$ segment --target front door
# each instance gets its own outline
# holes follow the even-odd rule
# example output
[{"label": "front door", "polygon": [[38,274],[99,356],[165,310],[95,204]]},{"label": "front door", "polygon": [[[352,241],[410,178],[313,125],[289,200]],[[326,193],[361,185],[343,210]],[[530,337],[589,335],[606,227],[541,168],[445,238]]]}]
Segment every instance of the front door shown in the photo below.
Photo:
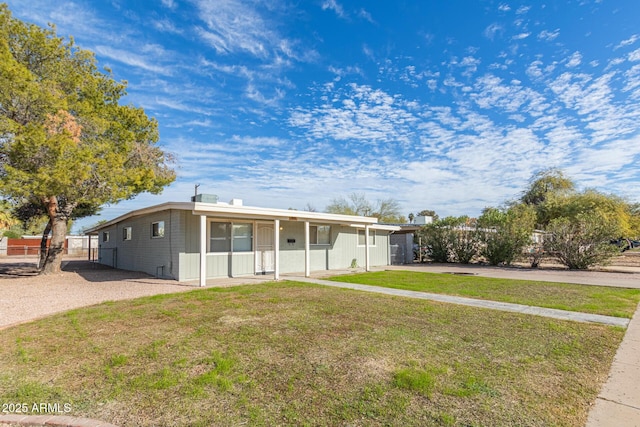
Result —
[{"label": "front door", "polygon": [[274,272],[275,268],[274,235],[274,229],[272,224],[257,224],[257,231],[256,254],[256,274],[265,274]]}]

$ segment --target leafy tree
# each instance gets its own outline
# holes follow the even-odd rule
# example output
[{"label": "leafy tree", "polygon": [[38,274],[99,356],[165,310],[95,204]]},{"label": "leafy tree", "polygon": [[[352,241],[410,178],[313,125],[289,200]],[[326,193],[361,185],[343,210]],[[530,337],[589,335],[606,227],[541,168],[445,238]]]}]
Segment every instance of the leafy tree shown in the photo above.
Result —
[{"label": "leafy tree", "polygon": [[640,203],[629,204],[630,222],[629,220],[630,232],[629,237],[634,238],[632,239],[636,240],[640,239]]},{"label": "leafy tree", "polygon": [[429,258],[435,262],[444,263],[453,262],[453,255],[451,249],[452,231],[450,225],[446,224],[446,218],[442,221],[438,221],[425,225],[420,231],[423,243],[427,247]]},{"label": "leafy tree", "polygon": [[535,207],[537,216],[537,223],[543,228],[555,217],[553,212],[549,212],[560,198],[564,195],[569,194],[575,191],[575,185],[572,180],[566,177],[561,170],[555,168],[551,168],[540,171],[533,176],[528,187],[521,198],[521,202]]},{"label": "leafy tree", "polygon": [[561,205],[557,207],[557,213],[555,217],[575,218],[578,215],[593,212],[597,213],[605,221],[611,224],[613,228],[612,232],[617,233],[611,238],[622,236],[629,236],[633,234],[633,214],[631,210],[631,205],[618,196],[605,194],[588,188],[587,190],[564,197]]},{"label": "leafy tree", "polygon": [[610,260],[618,251],[617,247],[610,244],[610,238],[617,231],[617,224],[599,213],[594,211],[577,214],[574,218],[559,218],[552,220],[548,227],[544,242],[544,247],[546,251],[551,253],[564,265],[571,269],[586,269],[592,266],[603,264]]},{"label": "leafy tree", "polygon": [[46,214],[52,237],[41,272],[51,273],[59,270],[68,222],[81,207],[84,213],[94,212],[103,204],[130,198],[142,192],[158,193],[176,178],[166,154],[155,145],[158,140],[157,121],[149,118],[141,108],[119,105],[120,98],[125,95],[126,84],[115,81],[110,74],[98,71],[93,53],[74,46],[73,40],[66,42],[57,36],[53,27],[46,29],[24,23],[12,17],[6,5],[0,5],[0,192],[17,206],[39,203]]},{"label": "leafy tree", "polygon": [[452,229],[451,240],[451,249],[454,262],[465,264],[469,264],[473,259],[477,257],[480,251],[481,240],[481,236],[478,230],[476,220],[464,216],[457,218],[457,225]]},{"label": "leafy tree", "polygon": [[19,223],[19,220],[13,216],[11,211],[11,207],[8,202],[4,200],[0,200],[0,241],[6,234],[6,233],[10,232],[11,228]]},{"label": "leafy tree", "polygon": [[423,240],[429,251],[429,257],[436,262],[452,262],[469,263],[478,254],[480,241],[474,221],[465,216],[460,217],[448,217],[434,222],[423,227],[419,232]]},{"label": "leafy tree", "polygon": [[329,213],[375,217],[381,222],[386,223],[406,223],[404,216],[400,212],[400,207],[398,202],[392,198],[379,200],[375,204],[369,201],[364,193],[353,193],[349,195],[348,199],[343,197],[334,198],[331,203],[324,209]]},{"label": "leafy tree", "polygon": [[550,195],[560,193],[574,191],[575,185],[572,180],[565,176],[563,172],[555,167],[538,171],[532,178],[528,187],[525,191],[521,199],[523,203],[536,206],[542,204]]},{"label": "leafy tree", "polygon": [[483,245],[481,253],[492,266],[502,264],[509,265],[521,255],[523,251],[530,243],[536,217],[533,207],[523,204],[515,204],[506,209],[492,208],[486,208],[479,219],[479,225],[482,229],[482,237]]}]

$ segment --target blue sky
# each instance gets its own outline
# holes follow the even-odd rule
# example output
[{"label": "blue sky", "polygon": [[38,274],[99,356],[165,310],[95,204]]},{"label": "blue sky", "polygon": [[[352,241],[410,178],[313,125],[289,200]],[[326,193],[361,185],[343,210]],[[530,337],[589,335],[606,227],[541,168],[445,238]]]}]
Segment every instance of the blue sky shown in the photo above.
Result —
[{"label": "blue sky", "polygon": [[[111,68],[116,79],[129,81],[126,102],[142,107],[159,122],[162,148],[175,155],[178,179],[159,196],[145,195],[103,209],[101,218],[109,219],[133,209],[167,201],[187,201],[199,183],[201,192],[217,194],[223,202],[238,197],[251,206],[304,209],[308,204],[321,212],[333,198],[359,191],[372,200],[390,198],[398,199],[404,214],[432,208],[440,215],[478,215],[482,209],[518,197],[534,172],[547,167],[559,167],[580,185],[640,201],[640,2],[633,0],[507,2],[503,1],[468,1],[224,0],[91,1],[9,0],[9,8],[17,18],[38,24],[55,23],[60,36],[73,36],[78,46],[95,52],[100,66]],[[94,216],[77,223],[87,225],[100,219]]]}]

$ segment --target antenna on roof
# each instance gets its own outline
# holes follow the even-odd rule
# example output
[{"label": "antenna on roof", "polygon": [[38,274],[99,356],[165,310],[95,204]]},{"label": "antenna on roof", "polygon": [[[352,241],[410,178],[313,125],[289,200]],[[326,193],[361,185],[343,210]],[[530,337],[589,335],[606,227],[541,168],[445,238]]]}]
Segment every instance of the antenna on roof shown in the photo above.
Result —
[{"label": "antenna on roof", "polygon": [[197,197],[198,193],[198,189],[200,185],[201,184],[195,184],[194,189],[194,197]]}]

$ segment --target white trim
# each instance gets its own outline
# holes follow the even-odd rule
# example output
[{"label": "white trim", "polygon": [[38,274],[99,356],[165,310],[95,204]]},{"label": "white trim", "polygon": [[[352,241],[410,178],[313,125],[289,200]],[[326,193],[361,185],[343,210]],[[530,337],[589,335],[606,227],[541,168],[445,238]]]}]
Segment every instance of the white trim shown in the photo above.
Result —
[{"label": "white trim", "polygon": [[367,224],[375,225],[381,229],[399,230],[399,227],[381,225],[377,224],[377,218],[369,217],[302,211],[230,205],[219,203],[183,202],[167,202],[164,203],[132,211],[108,221],[85,232],[85,234],[93,233],[129,218],[172,209],[192,211],[193,215],[206,215],[210,217],[233,218],[252,220],[273,220],[278,219],[286,221],[311,221],[316,223],[338,224],[352,226],[363,226]]},{"label": "white trim", "polygon": [[206,267],[207,259],[207,234],[208,236],[207,227],[208,223],[206,215],[201,215],[200,219],[200,270],[199,285],[202,287],[206,286],[206,277],[207,271]]},{"label": "white trim", "polygon": [[365,228],[365,271],[370,271],[370,230],[369,225],[366,225]]},{"label": "white trim", "polygon": [[305,254],[304,256],[305,260],[305,277],[310,277],[310,242],[309,244],[310,236],[310,226],[309,221],[305,221],[304,225],[305,225],[304,229],[305,235],[305,250],[304,248]]},{"label": "white trim", "polygon": [[[380,224],[372,224],[368,227],[371,229],[377,230],[392,231],[398,231],[403,230],[403,227],[398,226],[394,225]],[[365,228],[366,224],[350,224],[350,228],[351,227],[358,229],[362,229]]]},{"label": "white trim", "polygon": [[279,268],[280,259],[279,261],[280,255],[280,220],[275,218],[274,223],[274,280],[279,280],[279,273],[280,267]]},{"label": "white trim", "polygon": [[248,219],[277,219],[291,221],[299,221],[304,220],[322,223],[355,224],[359,223],[364,224],[372,224],[377,223],[377,218],[373,217],[364,217],[360,216],[301,211],[243,206],[237,206],[221,204],[216,204],[194,203],[193,211],[197,214],[204,213],[210,216],[223,216],[233,215],[239,218],[245,217]]}]

